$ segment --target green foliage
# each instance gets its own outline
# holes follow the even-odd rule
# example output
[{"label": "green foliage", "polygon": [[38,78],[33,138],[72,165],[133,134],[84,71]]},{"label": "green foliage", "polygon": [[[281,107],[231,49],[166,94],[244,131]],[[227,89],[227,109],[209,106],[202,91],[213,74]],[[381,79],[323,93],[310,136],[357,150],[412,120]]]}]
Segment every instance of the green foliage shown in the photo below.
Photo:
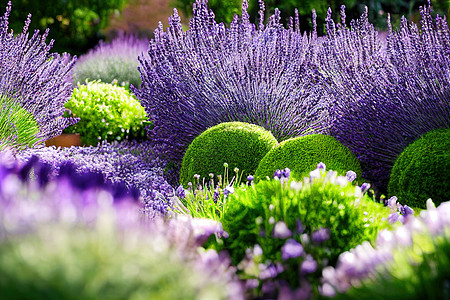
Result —
[{"label": "green foliage", "polygon": [[12,1],[13,7],[10,27],[17,33],[22,31],[23,21],[26,17],[26,13],[32,13],[32,20],[30,30],[32,33],[35,28],[43,31],[48,27],[50,30],[49,38],[54,39],[55,43],[52,50],[56,52],[68,52],[74,55],[83,53],[97,44],[100,37],[100,31],[105,28],[108,24],[111,14],[115,13],[119,13],[129,0],[46,0],[44,4],[42,1],[19,0]]},{"label": "green foliage", "polygon": [[[215,15],[215,19],[217,23],[223,22],[227,24],[231,23],[235,14],[241,15],[242,5],[242,0],[231,0],[227,1],[217,0],[208,0],[208,8],[212,9]],[[188,17],[192,17],[193,4],[197,0],[172,0],[171,3],[172,7],[179,9],[184,15]]]},{"label": "green foliage", "polygon": [[294,138],[283,141],[267,153],[267,154],[261,161],[255,173],[255,179],[263,179],[267,176],[272,179],[274,172],[278,169],[288,168],[293,171],[298,180],[315,168],[319,162],[323,162],[328,168],[334,170],[343,175],[350,170],[354,171],[360,179],[361,173],[360,163],[352,152],[333,137],[320,134],[313,134]]},{"label": "green foliage", "polygon": [[392,169],[388,186],[388,194],[397,196],[400,202],[405,205],[412,207],[426,208],[426,200],[430,197],[437,206],[443,202],[450,200],[448,192],[450,187],[450,129],[437,129],[427,133],[415,141],[406,148],[404,150],[397,159]]},{"label": "green foliage", "polygon": [[149,234],[136,234],[138,230],[128,233],[116,230],[116,225],[105,216],[93,229],[83,225],[74,225],[70,222],[44,225],[40,225],[34,233],[10,237],[0,242],[0,292],[2,300],[32,299],[36,300],[43,299],[49,300],[102,299],[114,300],[133,299],[225,299],[225,288],[221,282],[210,280],[206,274],[196,269],[196,265],[185,258],[161,236]]},{"label": "green foliage", "polygon": [[216,175],[222,174],[225,162],[230,170],[237,168],[246,176],[254,173],[260,161],[268,151],[274,147],[277,143],[276,139],[270,132],[259,126],[252,124],[241,122],[226,122],[209,128],[193,140],[189,146],[183,158],[180,173],[180,184],[187,187],[188,182],[193,182],[195,173],[208,180],[210,172]]},{"label": "green foliage", "polygon": [[[336,263],[339,254],[367,240],[372,242],[380,229],[388,226],[386,219],[389,213],[389,209],[383,205],[375,202],[366,195],[361,195],[361,189],[348,182],[346,178],[331,171],[326,172],[316,169],[316,178],[305,178],[303,182],[296,182],[292,180],[265,180],[244,189],[237,189],[235,193],[230,196],[221,219],[224,231],[228,232],[230,237],[223,239],[223,244],[217,247],[229,250],[233,264],[237,264],[243,260],[246,254],[246,249],[258,244],[262,249],[262,262],[282,262],[282,247],[288,238],[293,239],[302,244],[304,250],[318,262],[319,268]],[[304,259],[304,255],[288,260],[289,266],[280,276],[289,282],[292,288],[299,285],[299,267]],[[310,233],[321,229],[329,229],[330,238],[316,245]],[[291,233],[288,237],[281,238],[274,236],[274,227],[279,222],[284,222]],[[317,284],[320,276],[320,271],[313,274]]]},{"label": "green foliage", "polygon": [[10,147],[17,149],[21,149],[25,147],[32,147],[40,140],[37,136],[39,132],[39,127],[33,115],[27,111],[17,102],[1,95],[0,96],[0,150]]},{"label": "green foliage", "polygon": [[123,87],[105,83],[97,82],[88,82],[84,85],[79,85],[75,88],[71,98],[64,106],[71,111],[71,117],[79,117],[80,121],[66,129],[65,132],[75,133],[79,133],[84,144],[89,145],[97,145],[100,140],[108,140],[108,141],[128,139],[144,139],[146,135],[145,125],[149,125],[144,109],[133,95]]}]

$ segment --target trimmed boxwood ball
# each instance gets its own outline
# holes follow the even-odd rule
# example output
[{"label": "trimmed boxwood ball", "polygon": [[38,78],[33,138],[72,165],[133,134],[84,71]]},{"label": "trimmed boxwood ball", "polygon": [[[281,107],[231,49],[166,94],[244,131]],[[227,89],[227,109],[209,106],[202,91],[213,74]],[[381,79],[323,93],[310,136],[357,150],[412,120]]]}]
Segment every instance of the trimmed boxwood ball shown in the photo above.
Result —
[{"label": "trimmed boxwood ball", "polygon": [[360,164],[355,155],[345,146],[331,136],[320,134],[313,134],[289,139],[282,142],[271,150],[267,154],[261,161],[255,173],[255,179],[264,179],[267,177],[272,178],[275,171],[279,169],[289,168],[300,179],[306,174],[315,169],[318,163],[322,162],[330,169],[334,170],[341,175],[345,175],[347,171],[351,170],[355,172],[360,179],[361,177],[361,169]]},{"label": "trimmed boxwood ball", "polygon": [[425,208],[427,199],[431,198],[437,207],[441,203],[450,200],[448,192],[450,187],[450,128],[445,129],[436,129],[425,134],[405,148],[396,161],[391,172],[390,179],[388,186],[388,194],[397,196],[401,203],[412,207]]},{"label": "trimmed boxwood ball", "polygon": [[180,184],[187,187],[188,182],[194,182],[194,175],[197,174],[209,181],[209,173],[217,175],[224,173],[224,163],[228,163],[228,169],[231,176],[235,167],[239,168],[239,173],[243,172],[243,176],[253,175],[260,161],[270,149],[277,145],[277,141],[271,132],[257,125],[241,122],[229,122],[219,124],[208,129],[195,138],[189,146],[183,158],[180,173]]}]

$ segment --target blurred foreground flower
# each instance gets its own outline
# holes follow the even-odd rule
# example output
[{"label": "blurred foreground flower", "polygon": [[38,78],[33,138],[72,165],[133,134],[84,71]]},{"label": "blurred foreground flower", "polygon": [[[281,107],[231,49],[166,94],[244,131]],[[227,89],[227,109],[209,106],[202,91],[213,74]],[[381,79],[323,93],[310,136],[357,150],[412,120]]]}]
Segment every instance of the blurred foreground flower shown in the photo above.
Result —
[{"label": "blurred foreground flower", "polygon": [[197,250],[211,233],[221,234],[221,226],[214,221],[200,220],[185,217],[166,221],[162,219],[149,220],[140,213],[139,204],[132,194],[117,193],[121,188],[114,188],[113,184],[105,183],[101,175],[93,173],[73,176],[62,169],[57,177],[47,176],[51,168],[34,158],[24,165],[19,165],[12,159],[5,160],[3,156],[0,168],[0,293],[4,299],[100,299],[240,299],[242,294],[227,258],[212,250],[204,251]]}]

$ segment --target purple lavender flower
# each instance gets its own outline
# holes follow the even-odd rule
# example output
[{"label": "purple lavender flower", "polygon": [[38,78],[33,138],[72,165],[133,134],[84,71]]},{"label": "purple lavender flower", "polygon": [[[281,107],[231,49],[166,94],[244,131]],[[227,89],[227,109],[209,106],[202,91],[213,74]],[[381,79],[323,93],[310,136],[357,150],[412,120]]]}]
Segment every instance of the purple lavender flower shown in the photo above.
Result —
[{"label": "purple lavender flower", "polygon": [[0,59],[1,63],[0,74],[0,95],[16,100],[26,110],[34,115],[40,129],[38,136],[40,142],[60,134],[64,128],[76,122],[76,120],[63,118],[65,110],[64,105],[69,99],[73,88],[71,82],[71,71],[76,59],[71,57],[67,54],[60,55],[56,53],[50,53],[53,43],[46,44],[45,40],[48,36],[48,29],[41,35],[38,30],[29,38],[28,28],[31,21],[31,14],[27,18],[22,32],[15,35],[12,31],[8,33],[8,20],[11,10],[11,2],[8,2],[5,13],[0,19]]},{"label": "purple lavender flower", "polygon": [[330,110],[335,119],[330,133],[348,147],[360,160],[364,178],[372,182],[378,194],[387,193],[387,186],[390,172],[398,155],[412,142],[424,134],[434,129],[450,127],[450,87],[448,83],[450,68],[450,31],[446,19],[439,16],[433,19],[430,6],[424,6],[419,10],[422,17],[420,31],[417,25],[403,18],[399,29],[394,31],[388,18],[389,33],[384,44],[368,20],[367,11],[358,20],[351,22],[350,26],[336,26],[329,12],[326,27],[327,35],[323,42],[323,46],[318,57],[323,75],[322,85],[330,93],[329,98],[336,104]]},{"label": "purple lavender flower", "polygon": [[361,186],[361,193],[363,194],[367,192],[370,188],[371,184],[370,186],[370,183],[363,183]]},{"label": "purple lavender flower", "polygon": [[144,54],[148,47],[148,40],[139,38],[132,35],[121,34],[116,38],[108,43],[102,41],[93,49],[79,58],[73,70],[73,80],[75,85],[78,82],[82,84],[88,80],[91,81],[100,80],[106,83],[118,82],[121,85],[129,86],[131,84],[134,86],[139,86],[141,81],[138,69],[139,63],[138,56]]},{"label": "purple lavender flower", "polygon": [[273,178],[276,179],[281,179],[281,178],[283,174],[281,170],[279,169],[277,169],[274,173]]},{"label": "purple lavender flower", "polygon": [[184,199],[186,195],[185,191],[182,185],[180,185],[176,190],[176,196],[180,198],[180,199]]},{"label": "purple lavender flower", "polygon": [[42,161],[52,166],[52,170],[56,175],[60,170],[61,166],[67,162],[71,163],[74,167],[73,173],[82,173],[88,171],[102,173],[106,179],[114,183],[123,182],[127,189],[138,189],[140,194],[140,199],[145,205],[143,210],[146,215],[150,217],[166,214],[173,204],[172,197],[174,196],[173,189],[164,178],[162,166],[164,163],[151,147],[149,142],[124,141],[112,143],[103,142],[97,147],[76,147],[57,149],[54,147],[47,147],[39,149],[29,149],[16,154],[17,159],[25,162],[31,159],[35,154]]},{"label": "purple lavender flower", "polygon": [[139,89],[133,89],[154,124],[154,129],[149,133],[154,144],[163,144],[167,159],[179,165],[186,149],[193,139],[206,129],[223,122],[242,121],[258,125],[270,131],[279,140],[310,133],[322,133],[328,125],[327,102],[323,95],[323,90],[316,85],[316,70],[313,64],[316,41],[316,33],[302,35],[297,24],[285,29],[280,22],[280,14],[278,10],[268,19],[266,26],[252,24],[247,11],[248,1],[243,2],[242,17],[236,16],[229,27],[217,23],[212,12],[208,11],[206,0],[198,0],[195,4],[188,31],[184,31],[177,10],[169,19],[169,26],[165,32],[161,23],[155,33],[155,38],[151,40],[148,54],[150,58],[140,57],[142,83]]}]

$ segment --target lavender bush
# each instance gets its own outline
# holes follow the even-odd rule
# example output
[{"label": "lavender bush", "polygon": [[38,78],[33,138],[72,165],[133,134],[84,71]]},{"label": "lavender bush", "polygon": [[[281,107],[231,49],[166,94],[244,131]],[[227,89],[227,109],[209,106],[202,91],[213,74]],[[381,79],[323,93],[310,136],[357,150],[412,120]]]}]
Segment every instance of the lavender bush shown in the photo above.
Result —
[{"label": "lavender bush", "polygon": [[448,299],[450,295],[450,202],[443,202],[436,208],[430,198],[427,202],[427,210],[423,210],[418,217],[410,215],[404,220],[404,225],[399,226],[393,231],[381,231],[378,235],[375,249],[368,243],[364,243],[351,250],[340,255],[336,268],[328,267],[323,270],[323,285],[321,290],[324,295],[332,296],[336,299],[359,299],[363,298],[380,299]]},{"label": "lavender bush", "polygon": [[65,109],[64,104],[70,97],[72,90],[71,77],[70,73],[76,59],[71,57],[67,54],[50,53],[54,41],[51,41],[48,45],[45,41],[48,35],[48,29],[42,35],[36,30],[30,39],[28,30],[31,20],[31,14],[27,18],[22,32],[15,35],[12,31],[8,33],[8,21],[11,10],[11,2],[8,2],[5,13],[0,19],[0,94],[20,103],[22,107],[33,115],[39,126],[38,140],[42,142],[61,133],[64,128],[75,122],[75,120],[62,118]]},{"label": "lavender bush", "polygon": [[136,36],[122,34],[109,43],[101,41],[96,47],[80,57],[73,69],[73,80],[74,84],[80,83],[82,84],[87,81],[100,80],[106,83],[116,82],[121,85],[127,87],[131,84],[134,86],[139,86],[141,82],[140,75],[138,71],[139,62],[137,57],[148,49],[148,39],[141,39]]},{"label": "lavender bush", "polygon": [[161,219],[150,222],[139,213],[139,204],[132,195],[119,193],[95,174],[86,174],[82,177],[61,171],[56,177],[48,176],[50,167],[35,160],[24,165],[17,165],[16,161],[2,158],[0,166],[0,293],[3,299],[138,299],[242,299],[241,288],[226,257],[218,254],[213,250],[198,252],[198,247],[202,245],[211,234],[222,234],[221,225],[212,221],[187,218],[172,219],[166,222]]},{"label": "lavender bush", "polygon": [[166,214],[169,208],[173,206],[173,201],[175,201],[175,192],[171,185],[164,179],[162,167],[164,163],[155,152],[148,142],[139,143],[131,141],[109,143],[103,142],[96,147],[80,147],[62,148],[48,147],[40,149],[28,149],[15,155],[21,161],[29,161],[33,156],[37,156],[44,162],[52,166],[55,174],[58,174],[61,164],[70,163],[75,167],[75,172],[80,173],[87,171],[91,171],[100,173],[104,175],[106,179],[114,183],[121,183],[128,189],[137,189],[140,193],[140,198],[144,205],[143,209],[148,217],[154,217]]},{"label": "lavender bush", "polygon": [[389,33],[384,44],[367,18],[367,10],[359,20],[350,22],[350,27],[346,27],[344,10],[341,14],[342,24],[335,24],[329,12],[326,28],[328,33],[323,42],[318,59],[323,77],[320,84],[332,95],[333,107],[330,111],[334,119],[331,133],[357,155],[363,169],[363,177],[373,183],[378,192],[386,193],[389,174],[396,159],[406,146],[425,133],[436,128],[448,128],[450,124],[450,34],[446,19],[439,16],[432,18],[430,6],[421,7],[421,28],[403,18],[399,29],[394,31],[389,22]]},{"label": "lavender bush", "polygon": [[176,181],[180,163],[186,149],[193,139],[208,128],[223,122],[240,121],[258,125],[270,131],[280,141],[294,136],[324,132],[328,125],[327,103],[323,96],[323,90],[316,85],[316,69],[312,64],[316,42],[316,33],[301,35],[297,18],[292,18],[289,28],[285,29],[280,22],[280,14],[278,10],[269,19],[266,25],[262,21],[264,17],[264,6],[261,1],[260,21],[258,26],[250,22],[247,10],[247,1],[243,2],[242,17],[236,15],[229,28],[215,22],[213,13],[209,11],[205,0],[198,0],[195,4],[189,30],[183,31],[179,15],[176,10],[169,20],[169,27],[165,32],[161,24],[155,32],[155,38],[150,41],[149,58],[140,57],[140,70],[142,81],[140,88],[133,90],[145,108],[149,117],[154,123],[154,129],[149,133],[154,144],[162,144],[167,160],[172,163],[173,173],[169,175],[170,180]]}]

